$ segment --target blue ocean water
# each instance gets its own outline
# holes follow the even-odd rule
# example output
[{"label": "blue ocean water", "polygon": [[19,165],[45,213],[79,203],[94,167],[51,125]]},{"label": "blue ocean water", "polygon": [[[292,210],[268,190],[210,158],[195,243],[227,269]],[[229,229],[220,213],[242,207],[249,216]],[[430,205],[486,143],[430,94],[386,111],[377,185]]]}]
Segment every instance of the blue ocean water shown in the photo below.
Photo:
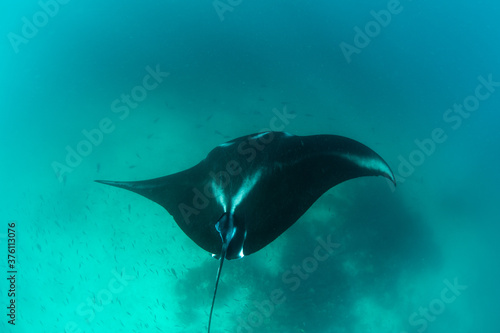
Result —
[{"label": "blue ocean water", "polygon": [[[191,241],[163,208],[135,194],[94,183],[94,179],[137,180],[158,177],[184,170],[200,162],[212,148],[231,139],[273,128],[298,135],[335,134],[350,137],[371,147],[390,164],[398,182],[396,189],[383,178],[360,178],[341,184],[324,194],[295,225],[259,253],[225,263],[215,306],[211,332],[376,333],[496,332],[500,331],[499,244],[499,184],[500,41],[499,5],[492,1],[382,1],[338,2],[217,0],[213,1],[110,1],[43,0],[1,4],[0,127],[2,142],[0,228],[1,332],[206,332],[218,262]],[[316,249],[329,242],[337,244],[327,258],[317,259]]]}]

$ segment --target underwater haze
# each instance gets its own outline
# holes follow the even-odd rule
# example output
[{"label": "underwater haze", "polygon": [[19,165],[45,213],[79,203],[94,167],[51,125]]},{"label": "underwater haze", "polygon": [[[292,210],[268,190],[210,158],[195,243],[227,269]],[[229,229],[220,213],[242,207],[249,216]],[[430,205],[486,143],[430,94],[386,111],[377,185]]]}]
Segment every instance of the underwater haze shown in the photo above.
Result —
[{"label": "underwater haze", "polygon": [[[94,179],[145,180],[178,172],[196,165],[217,145],[249,134],[271,130],[300,135],[331,134],[346,136],[373,148],[391,166],[398,186],[381,177],[355,178],[329,190],[294,225],[264,249],[242,259],[225,262],[212,319],[211,333],[477,333],[500,332],[500,207],[500,130],[500,4],[494,1],[395,0],[349,1],[302,1],[298,0],[122,1],[32,0],[1,3],[0,137],[2,143],[0,225],[0,332],[26,333],[155,332],[206,332],[218,262],[186,236],[164,208],[134,193],[95,183]],[[318,258],[318,248],[325,248],[329,256]]]}]

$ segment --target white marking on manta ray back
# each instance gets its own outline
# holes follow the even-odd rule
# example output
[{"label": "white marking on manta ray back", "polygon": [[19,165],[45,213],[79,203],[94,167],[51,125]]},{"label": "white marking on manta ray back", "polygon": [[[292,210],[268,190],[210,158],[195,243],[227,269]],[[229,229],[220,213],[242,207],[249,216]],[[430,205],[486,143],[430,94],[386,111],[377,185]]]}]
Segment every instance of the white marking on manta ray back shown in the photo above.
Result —
[{"label": "white marking on manta ray back", "polygon": [[244,180],[242,185],[235,196],[232,198],[231,207],[231,214],[233,214],[236,208],[248,194],[252,189],[255,185],[259,179],[262,173],[262,169],[260,169],[251,177],[247,178]]},{"label": "white marking on manta ray back", "polygon": [[224,212],[227,212],[227,205],[223,190],[221,186],[216,184],[215,180],[212,180],[212,190],[218,203],[222,206]]},{"label": "white marking on manta ray back", "polygon": [[220,144],[219,147],[228,147],[234,144],[234,142],[225,142],[227,143]]},{"label": "white marking on manta ray back", "polygon": [[233,227],[232,230],[230,237],[228,238],[228,242],[230,242],[233,238],[236,233],[237,229],[237,227]]},{"label": "white marking on manta ray back", "polygon": [[364,157],[350,154],[341,154],[340,156],[347,159],[364,168],[377,171],[380,171],[388,175],[392,175],[392,173],[388,166],[383,162],[379,160],[371,158]]},{"label": "white marking on manta ray back", "polygon": [[268,131],[266,132],[260,133],[256,135],[255,135],[249,139],[257,139],[266,135],[271,132]]},{"label": "white marking on manta ray back", "polygon": [[243,258],[244,256],[244,252],[243,250],[244,244],[246,240],[247,234],[247,230],[244,231],[243,241],[241,245],[241,249],[239,254],[239,258]]}]

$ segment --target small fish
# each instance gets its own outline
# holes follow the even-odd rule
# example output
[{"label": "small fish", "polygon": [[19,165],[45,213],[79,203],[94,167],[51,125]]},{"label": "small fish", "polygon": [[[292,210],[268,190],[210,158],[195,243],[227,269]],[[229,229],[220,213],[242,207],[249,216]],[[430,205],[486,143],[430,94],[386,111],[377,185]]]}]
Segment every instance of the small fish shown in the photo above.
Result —
[{"label": "small fish", "polygon": [[171,268],[171,271],[176,278],[178,278],[176,272],[174,268]]},{"label": "small fish", "polygon": [[100,167],[100,163],[97,163],[96,166],[96,172],[99,173],[100,169],[101,165]]}]

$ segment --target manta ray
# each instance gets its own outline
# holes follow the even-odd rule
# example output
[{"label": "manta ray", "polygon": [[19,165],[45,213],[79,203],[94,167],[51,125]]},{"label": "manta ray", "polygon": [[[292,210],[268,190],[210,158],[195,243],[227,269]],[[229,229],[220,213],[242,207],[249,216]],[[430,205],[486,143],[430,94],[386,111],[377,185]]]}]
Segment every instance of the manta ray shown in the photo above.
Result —
[{"label": "manta ray", "polygon": [[396,185],[395,178],[388,164],[374,151],[357,141],[337,135],[298,136],[283,132],[270,131],[240,137],[217,146],[198,164],[186,170],[162,177],[140,181],[116,181],[96,180],[97,182],[129,190],[156,202],[167,210],[184,233],[200,247],[221,261],[217,272],[208,325],[209,333],[218,285],[224,260],[238,259],[256,252],[272,242],[298,220],[321,195],[331,188],[349,179],[366,176],[383,176]]}]

